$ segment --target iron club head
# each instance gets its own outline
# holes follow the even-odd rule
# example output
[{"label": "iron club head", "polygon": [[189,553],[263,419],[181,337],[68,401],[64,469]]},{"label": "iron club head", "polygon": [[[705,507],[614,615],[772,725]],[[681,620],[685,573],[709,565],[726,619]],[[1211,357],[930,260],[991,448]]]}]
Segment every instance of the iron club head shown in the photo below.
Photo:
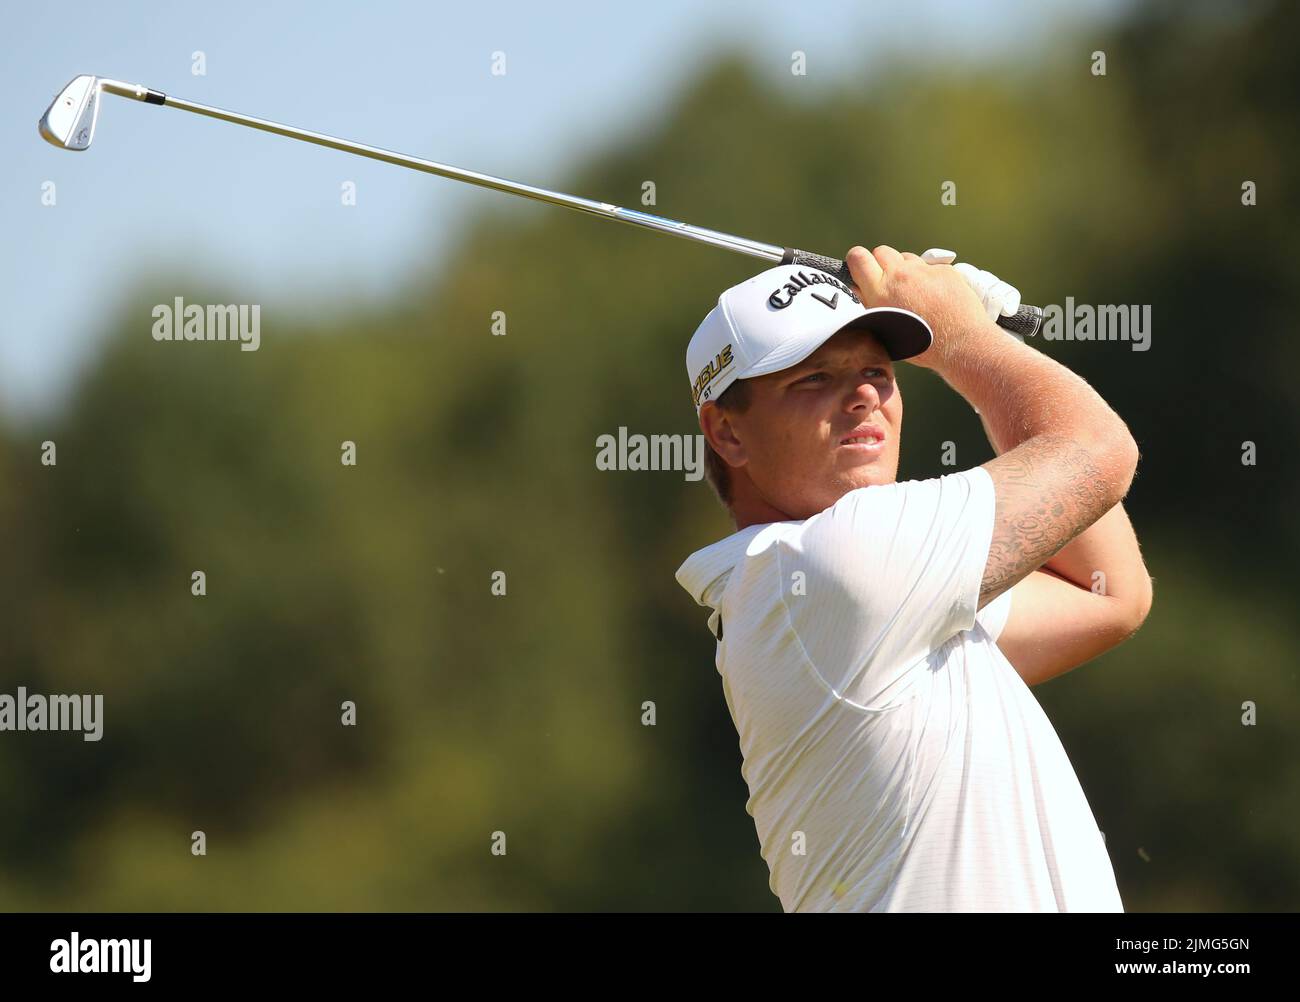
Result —
[{"label": "iron club head", "polygon": [[100,105],[100,79],[92,75],[81,75],[74,78],[54,99],[38,123],[41,136],[53,145],[62,149],[77,150],[86,150],[92,141]]}]

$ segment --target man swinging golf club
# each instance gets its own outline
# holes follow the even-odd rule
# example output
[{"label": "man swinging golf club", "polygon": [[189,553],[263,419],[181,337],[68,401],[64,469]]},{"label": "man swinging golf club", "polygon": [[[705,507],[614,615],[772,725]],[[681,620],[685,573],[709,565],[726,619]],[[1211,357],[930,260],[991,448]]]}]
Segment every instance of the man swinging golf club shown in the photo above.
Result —
[{"label": "man swinging golf club", "polygon": [[[855,285],[789,264],[774,267],[724,292],[691,338],[686,361],[701,430],[711,448],[706,472],[738,531],[688,557],[676,578],[709,615],[725,697],[738,733],[752,814],[774,892],[786,911],[1123,911],[1102,833],[1058,737],[1030,689],[1115,647],[1142,625],[1152,602],[1152,584],[1121,502],[1135,474],[1139,450],[1125,424],[1082,378],[994,325],[1020,305],[1017,290],[936,250],[921,255],[853,247],[846,259]],[[904,405],[894,366],[902,359],[936,372],[980,413],[996,459],[927,480],[896,482]]]},{"label": "man swinging golf club", "polygon": [[[688,347],[688,372],[708,451],[705,470],[739,531],[688,558],[676,576],[700,604],[709,606],[726,698],[740,737],[752,812],[777,895],[787,910],[1122,910],[1102,837],[1058,738],[1028,688],[1101,654],[1138,629],[1151,604],[1151,584],[1121,503],[1135,472],[1137,448],[1125,425],[1082,379],[1004,333],[1033,334],[1043,317],[1011,288],[942,254],[853,249],[847,263],[180,99],[145,86],[80,74],[57,94],[38,123],[40,136],[62,150],[90,148],[104,94],[177,110],[544,202],[783,264],[724,292]],[[896,483],[902,409],[893,363],[903,358],[936,371],[980,412],[997,458],[981,466],[924,481]]]}]

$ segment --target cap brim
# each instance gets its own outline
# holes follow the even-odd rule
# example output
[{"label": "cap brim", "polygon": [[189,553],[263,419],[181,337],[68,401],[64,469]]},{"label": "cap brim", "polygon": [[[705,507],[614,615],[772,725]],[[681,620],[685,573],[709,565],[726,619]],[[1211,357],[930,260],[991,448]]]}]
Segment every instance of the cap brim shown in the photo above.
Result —
[{"label": "cap brim", "polygon": [[932,331],[922,317],[909,310],[893,307],[874,307],[840,327],[821,334],[801,339],[788,340],[744,371],[736,374],[735,379],[750,378],[784,370],[800,363],[836,334],[846,329],[864,329],[872,333],[879,339],[892,360],[900,360],[915,356],[929,348],[932,342]]},{"label": "cap brim", "polygon": [[933,339],[932,332],[926,321],[917,314],[906,309],[891,307],[869,308],[863,316],[856,318],[837,330],[854,329],[864,329],[870,331],[880,340],[892,360],[900,360],[919,355],[931,346]]}]

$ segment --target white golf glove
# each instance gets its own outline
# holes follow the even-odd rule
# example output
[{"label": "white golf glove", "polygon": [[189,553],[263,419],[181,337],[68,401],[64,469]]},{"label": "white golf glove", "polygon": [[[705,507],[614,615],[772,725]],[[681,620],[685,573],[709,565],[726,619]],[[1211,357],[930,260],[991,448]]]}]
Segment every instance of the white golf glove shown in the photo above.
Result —
[{"label": "white golf glove", "polygon": [[1021,303],[1019,290],[986,271],[965,263],[952,264],[957,254],[948,250],[933,248],[920,255],[922,259],[931,264],[950,264],[965,280],[979,297],[990,320],[996,321],[999,316],[1012,316],[1019,310]]}]

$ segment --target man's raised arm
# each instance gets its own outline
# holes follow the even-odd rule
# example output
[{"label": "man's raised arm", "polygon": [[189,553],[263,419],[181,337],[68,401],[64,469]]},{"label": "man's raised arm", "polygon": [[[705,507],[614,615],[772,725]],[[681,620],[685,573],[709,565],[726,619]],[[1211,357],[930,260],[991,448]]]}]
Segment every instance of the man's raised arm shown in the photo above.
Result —
[{"label": "man's raised arm", "polygon": [[894,305],[911,309],[928,319],[936,337],[930,349],[908,361],[935,371],[977,410],[1007,451],[983,465],[994,482],[996,500],[994,529],[980,595],[981,607],[1039,568],[1117,505],[1126,494],[1136,470],[1139,449],[1123,421],[1085,380],[1061,364],[1008,336],[989,320],[974,292],[951,266],[925,263],[918,256],[879,246],[873,253],[856,246],[845,256],[866,305]]}]

